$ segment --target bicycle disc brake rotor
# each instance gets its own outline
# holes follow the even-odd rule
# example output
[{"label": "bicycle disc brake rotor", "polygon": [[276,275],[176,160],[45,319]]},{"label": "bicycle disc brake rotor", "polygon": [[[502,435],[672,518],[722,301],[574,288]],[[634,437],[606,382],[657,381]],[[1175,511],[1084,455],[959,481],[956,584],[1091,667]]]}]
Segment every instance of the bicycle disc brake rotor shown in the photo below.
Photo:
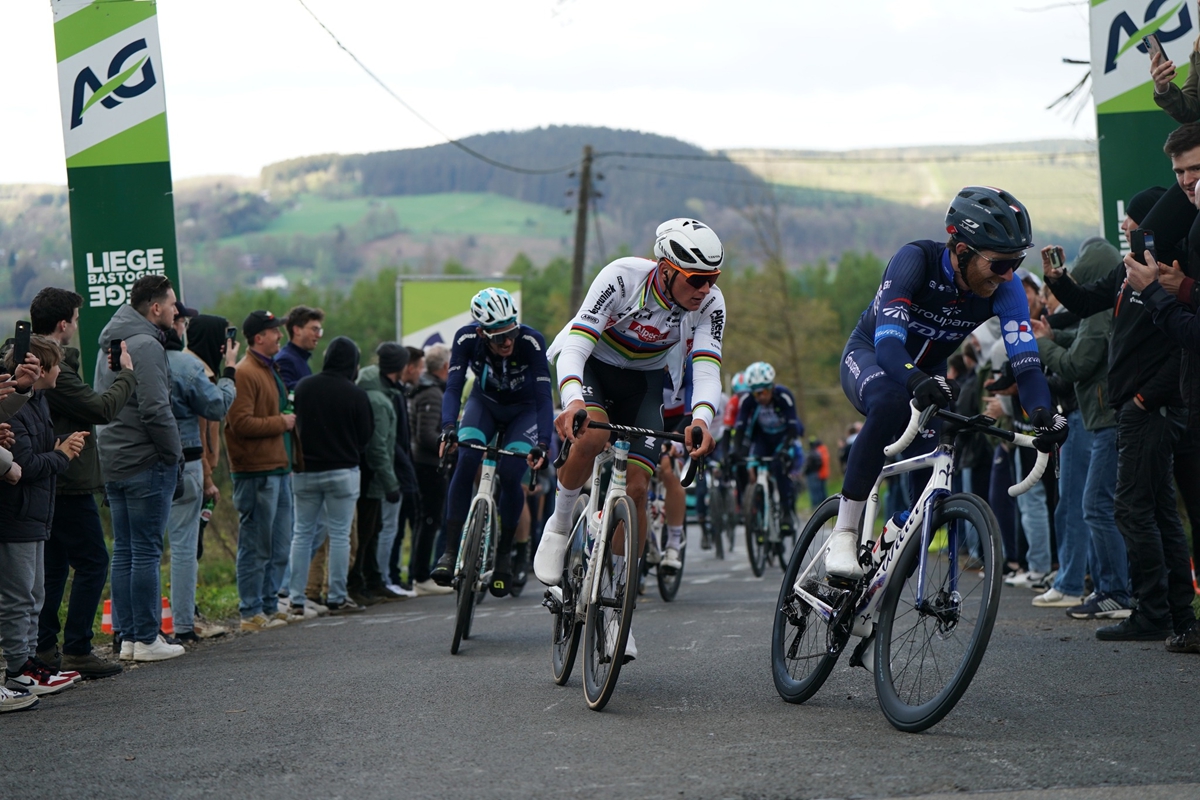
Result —
[{"label": "bicycle disc brake rotor", "polygon": [[948,592],[943,589],[938,591],[934,598],[925,600],[918,609],[922,616],[933,616],[937,619],[935,633],[939,639],[946,640],[954,634],[961,615],[962,598],[958,591]]}]

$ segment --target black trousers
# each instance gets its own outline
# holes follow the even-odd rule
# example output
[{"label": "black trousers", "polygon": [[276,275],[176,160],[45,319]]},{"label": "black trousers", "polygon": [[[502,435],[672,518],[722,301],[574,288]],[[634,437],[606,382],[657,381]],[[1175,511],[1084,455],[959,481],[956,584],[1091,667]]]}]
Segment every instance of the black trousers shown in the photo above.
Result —
[{"label": "black trousers", "polygon": [[1179,494],[1187,513],[1192,530],[1193,542],[1192,558],[1195,565],[1200,566],[1200,431],[1190,429],[1183,431],[1174,448],[1174,474]]},{"label": "black trousers", "polygon": [[1194,594],[1189,566],[1189,555],[1185,532],[1178,515],[1173,477],[1173,446],[1183,430],[1186,413],[1180,409],[1141,410],[1130,400],[1120,409],[1118,429],[1118,471],[1115,495],[1115,521],[1126,543],[1131,586],[1137,609],[1148,621],[1172,625],[1177,633],[1185,630],[1195,618],[1191,606]]},{"label": "black trousers", "polygon": [[429,580],[432,565],[433,548],[438,532],[441,527],[446,495],[446,482],[436,465],[417,464],[415,469],[418,481],[420,497],[409,565],[409,576],[414,583]]},{"label": "black trousers", "polygon": [[348,590],[355,591],[379,587],[382,583],[382,577],[376,554],[379,533],[382,529],[382,500],[360,497],[357,502],[357,523],[358,545],[355,556],[355,561],[349,572],[347,583]]},{"label": "black trousers", "polygon": [[39,619],[37,651],[50,651],[56,646],[60,632],[59,613],[70,569],[75,571],[66,619],[62,652],[71,655],[86,655],[91,652],[92,626],[108,574],[109,554],[104,541],[98,509],[93,495],[60,495],[56,497],[50,538],[44,548],[45,600]]}]

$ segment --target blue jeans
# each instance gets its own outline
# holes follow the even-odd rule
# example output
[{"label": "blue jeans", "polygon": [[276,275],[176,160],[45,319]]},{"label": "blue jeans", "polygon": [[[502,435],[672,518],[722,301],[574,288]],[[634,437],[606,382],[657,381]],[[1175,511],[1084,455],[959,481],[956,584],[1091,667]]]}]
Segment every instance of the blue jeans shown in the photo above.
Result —
[{"label": "blue jeans", "polygon": [[1117,425],[1093,431],[1092,445],[1083,499],[1083,517],[1091,533],[1091,547],[1089,551],[1089,561],[1095,589],[1126,605],[1130,602],[1128,564],[1125,543],[1115,523],[1114,497],[1117,474]]},{"label": "blue jeans", "polygon": [[262,612],[269,616],[278,608],[276,595],[287,567],[291,548],[293,501],[290,474],[234,477],[234,504],[239,514],[239,532],[236,571],[241,618],[248,619]]},{"label": "blue jeans", "polygon": [[149,644],[155,642],[161,622],[160,566],[166,529],[177,477],[177,466],[159,462],[127,480],[106,482],[106,492],[111,510],[113,541],[111,591],[114,630],[119,631],[123,640]]},{"label": "blue jeans", "polygon": [[346,585],[350,556],[350,533],[355,507],[360,491],[360,470],[356,468],[298,473],[293,478],[295,509],[295,528],[290,551],[291,583],[289,589],[292,605],[302,605],[306,599],[305,592],[314,545],[320,547],[316,536],[328,534],[330,542],[328,565],[328,601],[335,603],[345,602],[347,595]]},{"label": "blue jeans", "polygon": [[[1018,496],[1017,503],[1020,513],[1020,523],[1029,547],[1026,556],[1029,572],[1048,574],[1052,567],[1050,544],[1049,514],[1045,486],[1040,480],[1027,492]],[[1021,455],[1016,459],[1019,475],[1023,479],[1032,468],[1036,455],[1033,450],[1020,450]]]},{"label": "blue jeans", "polygon": [[1093,445],[1093,434],[1084,427],[1081,413],[1077,410],[1068,415],[1069,435],[1060,452],[1059,499],[1055,514],[1059,571],[1053,587],[1065,595],[1080,596],[1084,595],[1084,579],[1087,568],[1091,538],[1083,511],[1083,502]]},{"label": "blue jeans", "polygon": [[199,460],[185,463],[184,474],[184,492],[180,499],[173,502],[168,517],[167,531],[170,553],[171,607],[176,634],[193,631],[198,562],[196,554],[199,535],[200,514],[203,503],[203,463]]},{"label": "blue jeans", "polygon": [[392,563],[393,547],[400,536],[399,528],[400,514],[404,500],[403,494],[397,503],[389,503],[385,498],[381,503],[381,528],[377,543],[376,557],[382,579],[385,584],[392,582]]}]

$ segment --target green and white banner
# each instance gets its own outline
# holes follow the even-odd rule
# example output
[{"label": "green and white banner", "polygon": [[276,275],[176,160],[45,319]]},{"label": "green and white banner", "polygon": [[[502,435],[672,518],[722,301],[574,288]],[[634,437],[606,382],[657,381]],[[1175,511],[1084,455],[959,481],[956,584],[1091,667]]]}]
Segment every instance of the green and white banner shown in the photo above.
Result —
[{"label": "green and white banner", "polygon": [[166,274],[179,291],[179,280],[162,64],[154,0],[52,0],[69,195],[75,287],[85,300],[79,320],[85,375],[91,375],[100,332],[117,308],[127,302],[131,285],[145,274]]},{"label": "green and white banner", "polygon": [[448,276],[433,277],[400,277],[397,282],[397,336],[401,344],[421,348],[439,341],[451,345],[454,332],[473,321],[469,308],[472,297],[484,288],[493,287],[504,289],[512,295],[519,314],[521,307],[521,284],[520,280]]},{"label": "green and white banner", "polygon": [[1155,33],[1177,70],[1176,82],[1182,85],[1190,70],[1189,56],[1197,36],[1196,7],[1185,0],[1091,0],[1091,73],[1097,122],[1103,236],[1124,251],[1128,249],[1119,227],[1125,215],[1124,205],[1133,194],[1152,185],[1168,185],[1173,179],[1169,160],[1162,151],[1166,136],[1179,125],[1155,104],[1149,70],[1150,58],[1141,39]]}]

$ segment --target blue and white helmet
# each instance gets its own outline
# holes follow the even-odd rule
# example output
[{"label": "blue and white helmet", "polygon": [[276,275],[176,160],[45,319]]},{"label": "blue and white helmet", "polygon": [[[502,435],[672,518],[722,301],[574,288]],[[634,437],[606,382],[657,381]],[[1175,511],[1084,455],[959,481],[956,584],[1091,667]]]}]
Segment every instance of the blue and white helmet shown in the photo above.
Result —
[{"label": "blue and white helmet", "polygon": [[745,379],[751,391],[755,391],[764,388],[773,387],[776,374],[775,370],[769,363],[760,361],[752,364],[745,370]]},{"label": "blue and white helmet", "polygon": [[746,380],[745,371],[734,374],[731,381],[732,392],[736,395],[744,394],[746,392],[750,390]]},{"label": "blue and white helmet", "polygon": [[485,329],[494,329],[514,324],[517,320],[517,310],[511,296],[505,289],[490,287],[482,290],[475,295],[471,302],[471,313],[475,321]]}]

